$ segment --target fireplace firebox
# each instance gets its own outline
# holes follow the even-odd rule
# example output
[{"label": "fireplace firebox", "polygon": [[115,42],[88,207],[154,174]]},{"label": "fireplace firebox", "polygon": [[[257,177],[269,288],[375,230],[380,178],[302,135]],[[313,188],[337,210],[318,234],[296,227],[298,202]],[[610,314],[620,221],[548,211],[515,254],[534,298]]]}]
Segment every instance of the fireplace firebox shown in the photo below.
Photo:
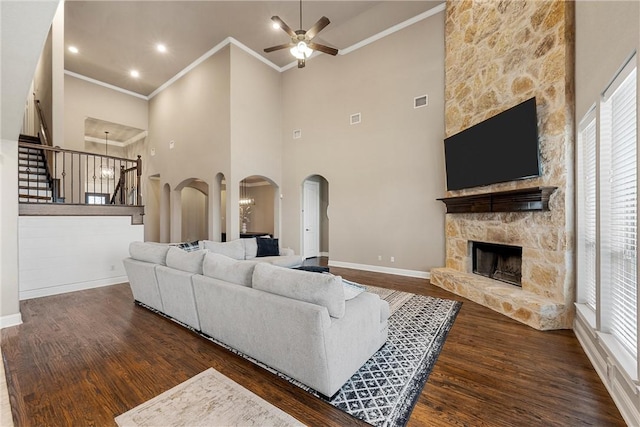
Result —
[{"label": "fireplace firebox", "polygon": [[522,269],[522,247],[481,242],[472,242],[472,272],[487,277],[521,287]]}]

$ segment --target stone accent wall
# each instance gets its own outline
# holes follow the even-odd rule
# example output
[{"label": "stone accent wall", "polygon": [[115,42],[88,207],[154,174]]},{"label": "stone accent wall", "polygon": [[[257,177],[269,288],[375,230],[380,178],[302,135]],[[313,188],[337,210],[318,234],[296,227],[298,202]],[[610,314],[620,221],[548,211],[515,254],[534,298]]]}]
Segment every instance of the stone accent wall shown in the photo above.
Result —
[{"label": "stone accent wall", "polygon": [[[573,160],[574,141],[573,126],[574,27],[573,2],[508,0],[448,0],[446,14],[445,133],[450,136],[532,97],[536,96],[541,154],[542,177],[452,192],[446,196],[455,196],[537,186],[558,186],[550,200],[550,212],[470,214],[448,214],[446,220],[446,268],[431,270],[431,282],[487,306],[538,329],[571,328],[575,288],[573,268]],[[471,274],[469,240],[523,246],[523,268],[522,289]]]}]

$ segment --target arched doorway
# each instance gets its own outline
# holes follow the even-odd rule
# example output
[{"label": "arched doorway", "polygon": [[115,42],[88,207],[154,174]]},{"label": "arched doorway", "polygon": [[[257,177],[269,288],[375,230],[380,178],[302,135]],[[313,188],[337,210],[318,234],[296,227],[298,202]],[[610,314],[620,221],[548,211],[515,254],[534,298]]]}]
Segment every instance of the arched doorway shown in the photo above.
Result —
[{"label": "arched doorway", "polygon": [[199,179],[192,178],[183,182],[177,186],[176,191],[180,191],[181,225],[181,241],[192,241],[209,239],[208,229],[209,203],[208,204],[209,187],[207,183]]},{"label": "arched doorway", "polygon": [[240,218],[241,237],[249,237],[255,235],[277,235],[277,221],[279,214],[279,207],[277,196],[277,187],[273,181],[268,178],[263,176],[254,175],[247,177],[240,181],[239,186],[239,206],[238,210]]}]

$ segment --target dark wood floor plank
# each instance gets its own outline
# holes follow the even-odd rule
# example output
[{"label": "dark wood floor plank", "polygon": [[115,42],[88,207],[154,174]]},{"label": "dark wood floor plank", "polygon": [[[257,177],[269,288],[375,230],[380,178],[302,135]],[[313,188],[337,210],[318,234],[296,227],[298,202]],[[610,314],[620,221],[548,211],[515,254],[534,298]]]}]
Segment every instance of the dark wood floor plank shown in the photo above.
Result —
[{"label": "dark wood floor plank", "polygon": [[[2,350],[14,420],[17,426],[48,425],[115,426],[114,417],[146,401],[208,368],[212,367],[308,425],[337,426],[364,424],[259,367],[168,320],[134,304],[128,283],[21,302],[23,325],[2,330]],[[337,268],[331,272],[360,283],[463,301],[463,305],[409,421],[408,426],[501,426],[512,425],[545,426],[591,425],[625,426],[618,411],[580,346],[572,331],[537,331],[474,303],[430,285],[427,280]]]}]

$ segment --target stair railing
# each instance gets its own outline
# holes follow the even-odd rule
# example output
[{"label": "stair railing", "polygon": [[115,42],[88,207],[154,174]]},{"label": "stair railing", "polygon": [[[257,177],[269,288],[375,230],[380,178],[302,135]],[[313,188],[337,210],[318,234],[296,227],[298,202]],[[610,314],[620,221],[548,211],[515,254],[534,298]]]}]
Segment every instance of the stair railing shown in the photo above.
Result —
[{"label": "stair railing", "polygon": [[112,197],[111,196],[110,204],[121,204],[119,205],[133,204],[134,199],[136,205],[142,205],[141,195],[139,190],[141,182],[142,160],[139,154],[136,161],[136,165],[126,169],[124,165],[120,165],[120,170],[119,179]]},{"label": "stair railing", "polygon": [[[142,206],[141,186],[142,162],[140,155],[137,160],[103,155],[25,142],[18,142],[19,150],[29,150],[33,153],[41,151],[45,158],[50,158],[49,164],[51,171],[51,182],[46,192],[36,178],[42,175],[37,172],[39,161],[33,154],[23,161],[19,179],[22,194],[20,198],[20,203],[44,203],[87,204],[115,204],[135,206]],[[120,171],[118,177],[116,171]]]}]

